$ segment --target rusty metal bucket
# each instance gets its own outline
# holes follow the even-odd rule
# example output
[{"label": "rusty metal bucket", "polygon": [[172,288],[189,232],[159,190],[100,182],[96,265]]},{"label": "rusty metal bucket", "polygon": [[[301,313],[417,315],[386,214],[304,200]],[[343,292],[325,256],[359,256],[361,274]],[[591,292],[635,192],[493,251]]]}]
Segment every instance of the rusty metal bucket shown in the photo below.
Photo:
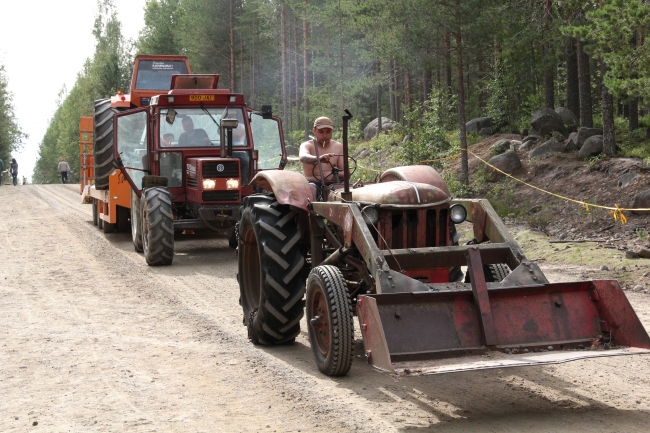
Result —
[{"label": "rusty metal bucket", "polygon": [[472,289],[423,292],[378,294],[359,296],[357,309],[368,362],[380,369],[395,373],[416,374],[430,374],[492,368],[558,363],[593,357],[650,353],[650,338],[617,282],[609,280],[532,285],[517,287],[486,287],[485,281],[472,284]]}]

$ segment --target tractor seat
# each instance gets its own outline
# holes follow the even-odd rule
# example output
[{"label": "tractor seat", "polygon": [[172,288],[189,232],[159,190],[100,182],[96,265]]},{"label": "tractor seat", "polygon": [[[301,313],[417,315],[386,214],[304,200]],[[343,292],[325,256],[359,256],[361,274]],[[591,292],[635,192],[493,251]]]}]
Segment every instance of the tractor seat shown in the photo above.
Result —
[{"label": "tractor seat", "polygon": [[[388,182],[368,185],[351,190],[353,201],[357,201],[390,205],[418,205],[435,203],[443,201],[449,198],[448,194],[444,192],[439,188],[428,184],[404,181],[392,181]],[[337,189],[332,193],[328,195],[328,202],[336,202],[341,201],[341,193],[345,190],[341,189]]]}]

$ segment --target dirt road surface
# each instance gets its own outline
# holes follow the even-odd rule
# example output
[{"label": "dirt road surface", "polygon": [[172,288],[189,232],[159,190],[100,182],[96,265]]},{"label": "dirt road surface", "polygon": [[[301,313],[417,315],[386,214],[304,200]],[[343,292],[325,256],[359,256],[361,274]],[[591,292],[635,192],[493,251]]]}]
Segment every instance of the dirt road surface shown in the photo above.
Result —
[{"label": "dirt road surface", "polygon": [[[420,377],[397,377],[375,370],[363,361],[361,341],[356,341],[354,366],[347,377],[334,379],[320,375],[311,356],[305,328],[293,346],[260,348],[249,343],[239,309],[235,253],[220,236],[200,240],[187,236],[177,240],[173,266],[152,269],[133,248],[129,234],[117,233],[106,236],[93,225],[90,205],[81,205],[74,185],[0,186],[0,432],[46,431],[51,432],[331,432],[335,431],[538,432],[646,432],[650,423],[650,356],[609,357],[550,366],[490,370]],[[646,328],[650,329],[650,295],[627,293]],[[575,279],[583,269],[551,268],[551,279]]]}]

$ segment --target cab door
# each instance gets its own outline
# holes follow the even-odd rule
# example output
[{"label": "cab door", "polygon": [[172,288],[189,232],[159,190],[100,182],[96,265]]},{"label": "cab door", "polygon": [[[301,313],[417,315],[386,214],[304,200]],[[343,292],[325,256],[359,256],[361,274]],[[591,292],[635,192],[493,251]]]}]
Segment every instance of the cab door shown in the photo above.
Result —
[{"label": "cab door", "polygon": [[258,170],[281,169],[286,165],[286,152],[283,137],[281,120],[276,117],[266,118],[259,112],[249,110],[249,116],[254,149],[258,150],[258,160],[257,164]]},{"label": "cab door", "polygon": [[150,137],[150,116],[147,108],[138,109],[115,115],[114,120],[114,144],[115,160],[117,165],[132,188],[140,198],[142,191],[142,180],[145,174],[150,173],[149,162],[148,145]]}]

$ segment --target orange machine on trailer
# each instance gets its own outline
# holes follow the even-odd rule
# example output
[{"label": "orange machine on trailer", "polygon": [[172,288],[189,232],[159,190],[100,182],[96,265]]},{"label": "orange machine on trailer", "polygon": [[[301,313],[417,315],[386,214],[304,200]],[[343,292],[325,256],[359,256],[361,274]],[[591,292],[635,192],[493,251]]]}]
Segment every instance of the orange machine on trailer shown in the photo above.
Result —
[{"label": "orange machine on trailer", "polygon": [[96,100],[93,131],[93,154],[94,184],[83,186],[84,201],[93,203],[93,221],[106,232],[131,230],[135,249],[143,252],[149,265],[168,265],[173,261],[174,231],[208,228],[227,235],[232,248],[236,246],[234,227],[238,220],[242,197],[254,192],[249,180],[260,170],[283,168],[286,160],[280,119],[272,117],[269,106],[259,112],[246,107],[243,95],[217,88],[219,76],[211,74],[190,74],[187,58],[175,56],[137,56],[135,63],[130,94],[120,93],[110,99]]}]

